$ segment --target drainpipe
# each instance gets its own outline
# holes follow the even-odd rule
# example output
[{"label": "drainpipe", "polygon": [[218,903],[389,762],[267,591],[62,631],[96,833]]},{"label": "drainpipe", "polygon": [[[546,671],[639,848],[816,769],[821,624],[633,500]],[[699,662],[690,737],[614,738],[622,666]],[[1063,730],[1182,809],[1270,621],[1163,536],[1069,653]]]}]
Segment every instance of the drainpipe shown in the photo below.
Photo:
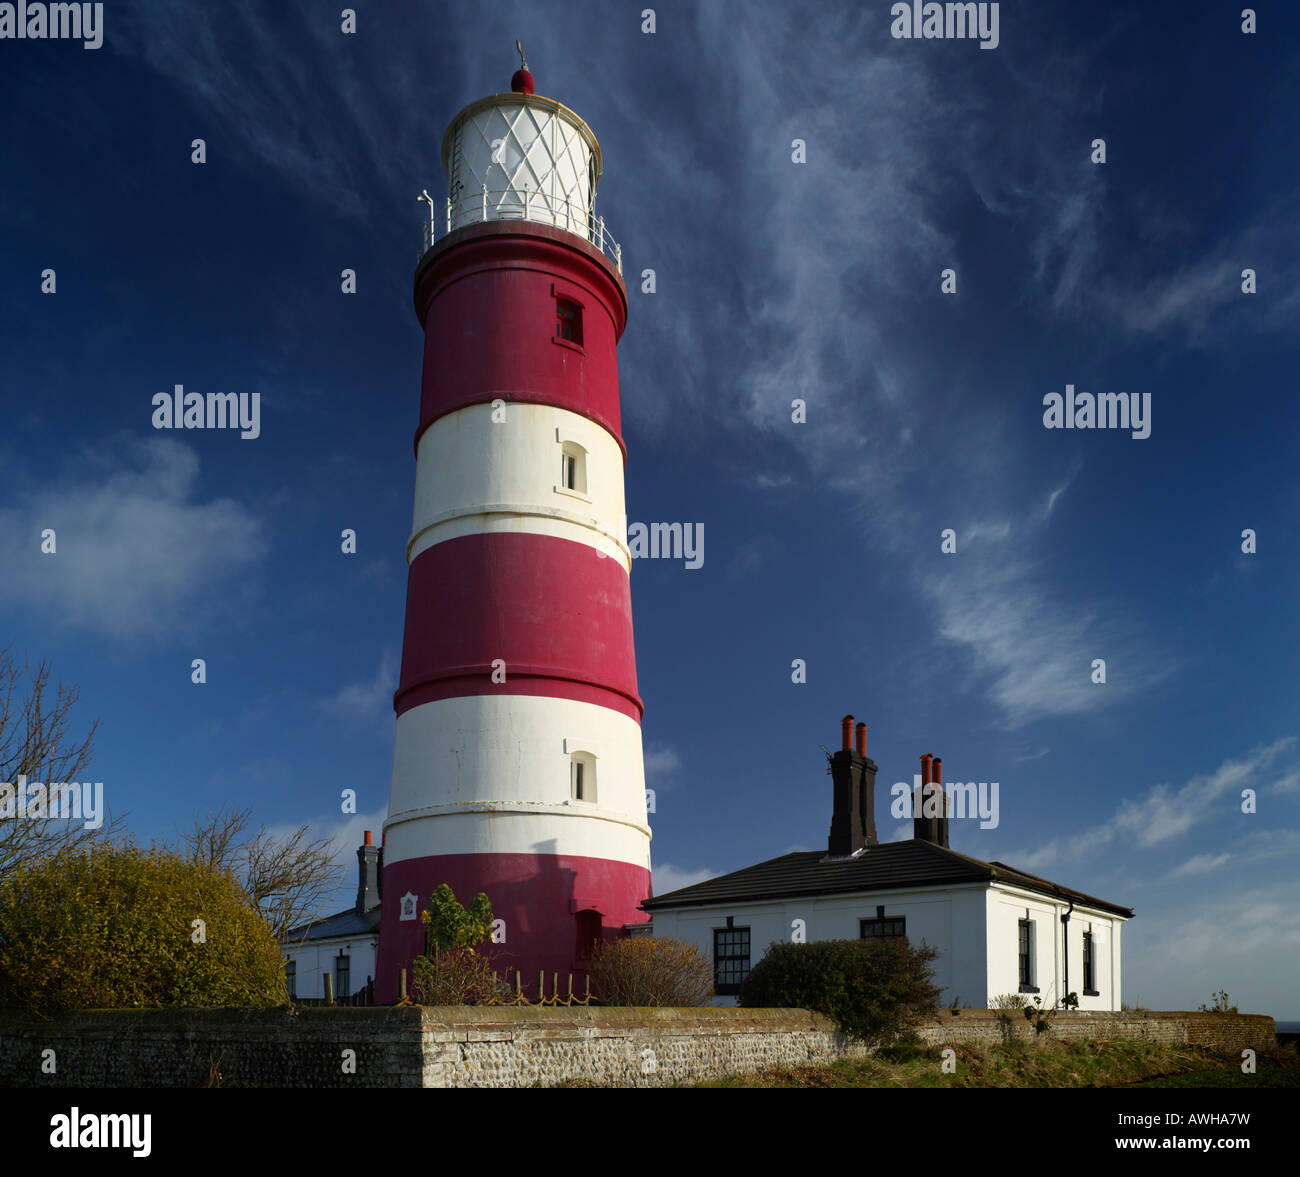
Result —
[{"label": "drainpipe", "polygon": [[1068,978],[1068,930],[1070,917],[1074,906],[1073,899],[1069,899],[1069,910],[1060,917],[1063,933],[1062,952],[1064,988],[1062,994],[1062,1002],[1068,997],[1069,991]]}]

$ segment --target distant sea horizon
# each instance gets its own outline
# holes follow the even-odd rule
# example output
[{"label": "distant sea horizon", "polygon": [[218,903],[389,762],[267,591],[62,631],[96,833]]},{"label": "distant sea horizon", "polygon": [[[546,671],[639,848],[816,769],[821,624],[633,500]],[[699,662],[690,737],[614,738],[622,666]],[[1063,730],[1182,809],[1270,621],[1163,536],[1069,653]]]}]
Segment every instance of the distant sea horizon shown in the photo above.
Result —
[{"label": "distant sea horizon", "polygon": [[1300,1033],[1300,1021],[1275,1021],[1275,1028],[1277,1033]]}]

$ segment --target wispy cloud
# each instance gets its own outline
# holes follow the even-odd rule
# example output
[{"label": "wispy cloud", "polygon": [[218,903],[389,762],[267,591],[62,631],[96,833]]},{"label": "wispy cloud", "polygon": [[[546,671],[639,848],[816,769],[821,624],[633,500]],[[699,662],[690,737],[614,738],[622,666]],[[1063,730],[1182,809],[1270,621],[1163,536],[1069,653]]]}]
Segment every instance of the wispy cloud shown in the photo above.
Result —
[{"label": "wispy cloud", "polygon": [[[306,199],[357,221],[373,215],[373,193],[377,182],[389,192],[402,191],[401,160],[419,158],[436,140],[412,112],[423,109],[428,77],[416,72],[414,56],[392,55],[385,39],[366,38],[364,24],[373,14],[362,10],[358,34],[343,34],[339,11],[295,4],[293,19],[252,0],[235,0],[216,11],[204,4],[180,2],[139,12],[122,10],[114,37],[115,48],[139,58],[170,81],[196,108],[194,136],[207,139],[210,160],[225,154],[248,167],[269,170]],[[366,84],[374,76],[385,79],[382,87]]]},{"label": "wispy cloud", "polygon": [[675,773],[680,767],[680,759],[673,748],[666,746],[649,746],[644,751],[644,769],[647,782],[661,786],[664,779]]},{"label": "wispy cloud", "polygon": [[652,867],[652,879],[654,894],[660,895],[716,877],[720,872],[708,868],[698,869],[681,868],[668,864],[663,864]]},{"label": "wispy cloud", "polygon": [[1179,893],[1189,902],[1143,910],[1142,934],[1125,941],[1125,993],[1135,994],[1135,978],[1140,977],[1146,1002],[1156,1001],[1166,1008],[1194,1008],[1220,989],[1226,989],[1233,1000],[1250,991],[1255,1000],[1241,1008],[1243,1013],[1264,1013],[1283,1018],[1296,1016],[1294,979],[1300,963],[1300,886],[1293,877],[1274,880],[1268,886]]},{"label": "wispy cloud", "polygon": [[770,536],[760,535],[741,543],[732,553],[727,563],[724,576],[728,583],[736,583],[748,580],[758,574],[765,561],[771,559],[780,549],[780,544]]},{"label": "wispy cloud", "polygon": [[1018,762],[1026,762],[1038,759],[1049,754],[1050,750],[1048,747],[1044,747],[1031,753],[1012,755],[1011,760]]},{"label": "wispy cloud", "polygon": [[1218,855],[1198,855],[1189,859],[1170,872],[1171,877],[1181,877],[1196,876],[1209,873],[1219,868],[1231,860],[1232,855],[1226,853]]},{"label": "wispy cloud", "polygon": [[[202,632],[214,620],[236,614],[251,592],[249,572],[268,550],[261,521],[247,507],[229,498],[199,499],[199,460],[194,448],[169,438],[116,437],[72,456],[63,470],[32,477],[11,470],[11,480],[18,489],[19,506],[0,511],[0,600],[38,610],[64,623],[90,628],[120,637]],[[41,552],[42,534],[47,528],[55,531],[55,554]]]},{"label": "wispy cloud", "polygon": [[354,718],[375,718],[380,716],[391,720],[392,700],[397,686],[398,664],[396,657],[391,651],[385,650],[382,655],[375,676],[368,681],[347,684],[323,703],[325,709],[335,715]]},{"label": "wispy cloud", "polygon": [[[1225,760],[1214,772],[1197,775],[1175,790],[1168,782],[1155,785],[1135,799],[1125,799],[1107,822],[1052,841],[1035,851],[1018,852],[1010,862],[1031,871],[1063,862],[1085,859],[1117,841],[1147,849],[1175,839],[1239,806],[1238,793],[1248,786],[1258,790],[1276,760],[1295,746],[1297,737],[1285,737],[1235,759]],[[1195,864],[1210,857],[1203,855],[1189,861]]]},{"label": "wispy cloud", "polygon": [[1286,773],[1272,784],[1273,791],[1285,794],[1300,791],[1300,769],[1296,769]]}]

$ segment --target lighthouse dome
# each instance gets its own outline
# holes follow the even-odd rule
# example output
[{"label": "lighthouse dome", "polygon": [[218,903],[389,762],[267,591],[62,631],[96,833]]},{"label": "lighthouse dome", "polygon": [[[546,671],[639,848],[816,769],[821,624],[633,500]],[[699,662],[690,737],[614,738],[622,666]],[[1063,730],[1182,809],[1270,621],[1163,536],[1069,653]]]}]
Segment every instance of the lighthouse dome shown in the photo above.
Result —
[{"label": "lighthouse dome", "polygon": [[533,93],[532,75],[521,69],[514,76],[512,92],[490,95],[467,105],[451,121],[442,139],[442,163],[448,179],[448,199],[439,234],[489,220],[527,220],[550,225],[581,237],[621,263],[620,250],[595,213],[595,198],[602,171],[601,148],[593,132],[582,118],[559,101]]}]

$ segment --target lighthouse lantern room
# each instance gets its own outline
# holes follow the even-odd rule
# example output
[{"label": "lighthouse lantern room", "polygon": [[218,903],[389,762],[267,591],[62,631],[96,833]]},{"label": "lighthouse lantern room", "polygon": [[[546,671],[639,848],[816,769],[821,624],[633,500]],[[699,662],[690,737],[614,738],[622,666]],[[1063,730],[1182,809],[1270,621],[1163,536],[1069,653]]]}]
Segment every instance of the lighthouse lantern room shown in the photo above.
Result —
[{"label": "lighthouse lantern room", "polygon": [[419,912],[442,882],[465,904],[480,890],[489,896],[499,925],[494,959],[535,993],[539,972],[581,982],[592,946],[647,918],[638,906],[650,893],[649,841],[631,609],[616,349],[628,314],[620,251],[594,212],[601,150],[587,123],[559,102],[537,95],[525,62],[509,92],[474,101],[451,120],[441,150],[450,190],[441,207],[424,192],[430,215],[415,276],[415,308],[425,334],[413,525],[407,546],[408,586],[389,811],[384,827],[383,895],[376,998],[395,1000],[399,974],[425,947]]}]

